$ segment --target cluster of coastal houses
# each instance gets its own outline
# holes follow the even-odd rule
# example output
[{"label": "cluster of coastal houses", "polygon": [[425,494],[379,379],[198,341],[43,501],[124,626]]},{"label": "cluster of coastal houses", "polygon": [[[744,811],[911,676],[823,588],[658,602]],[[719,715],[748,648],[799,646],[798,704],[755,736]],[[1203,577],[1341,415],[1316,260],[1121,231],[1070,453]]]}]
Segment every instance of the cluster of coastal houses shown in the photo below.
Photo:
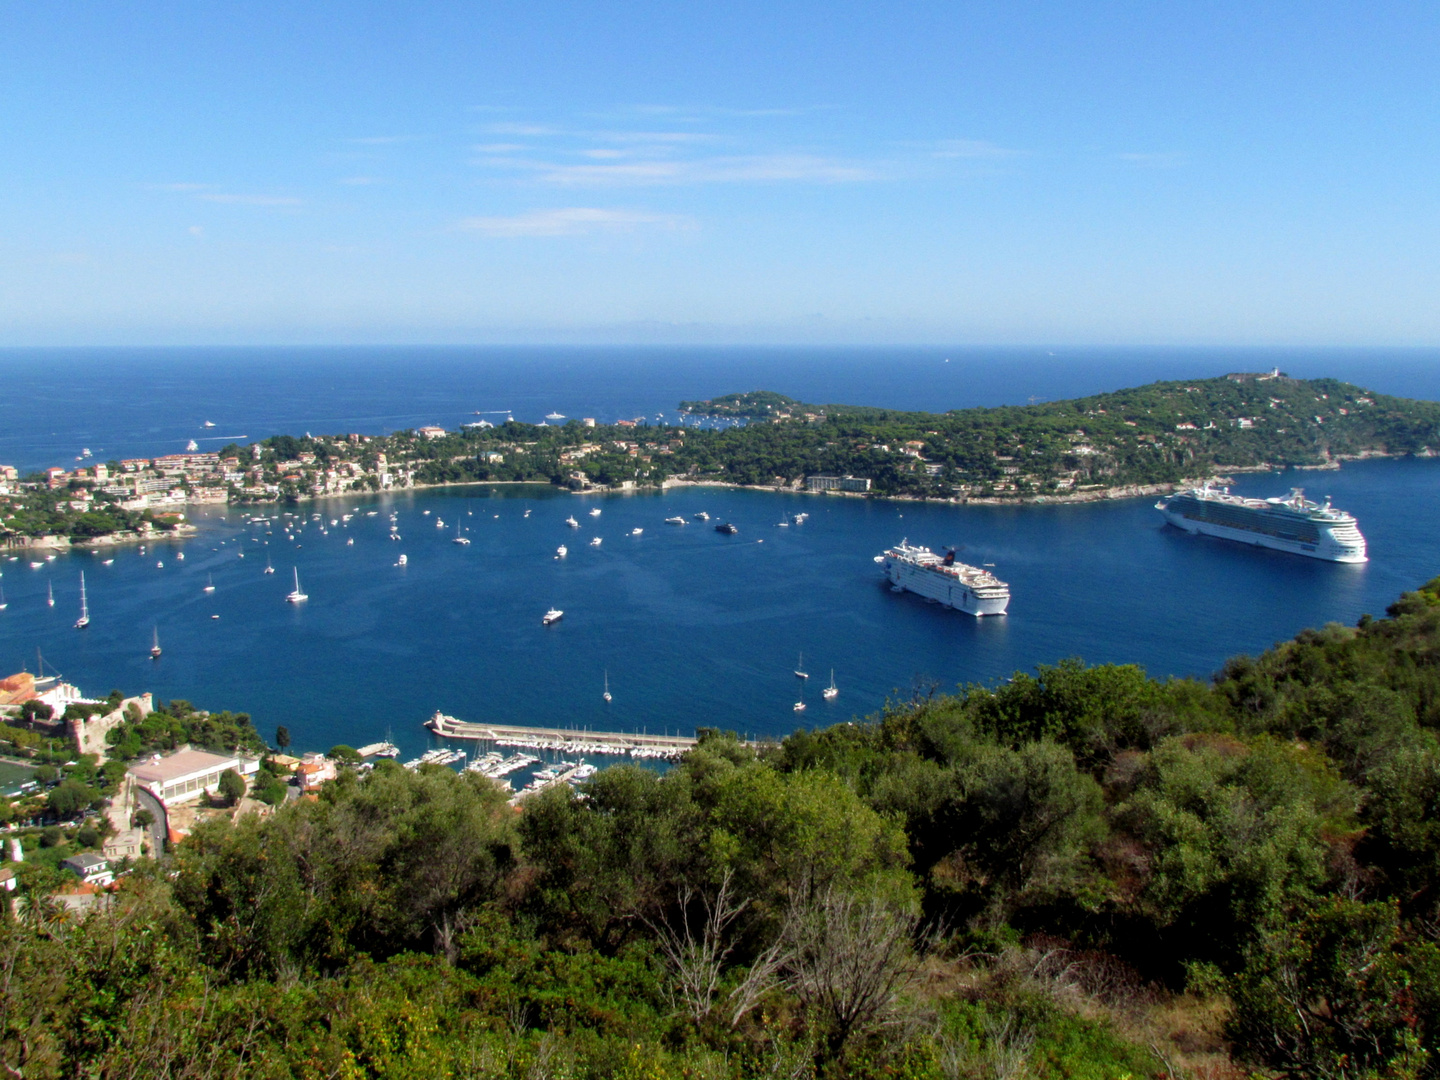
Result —
[{"label": "cluster of coastal houses", "polygon": [[55,467],[43,471],[43,481],[22,481],[14,467],[0,465],[0,502],[39,486],[62,493],[71,510],[87,511],[99,495],[108,496],[124,509],[137,511],[173,508],[189,503],[225,503],[235,494],[260,500],[280,496],[284,482],[307,495],[335,494],[363,487],[382,489],[412,485],[413,469],[393,467],[378,453],[374,469],[353,461],[318,462],[314,453],[303,453],[293,460],[261,462],[261,446],[251,446],[250,460],[201,452],[168,455],[149,459],[125,459],[115,467],[105,463],[83,464],[71,470]]},{"label": "cluster of coastal houses", "polygon": [[[186,747],[167,754],[155,754],[131,764],[115,795],[101,812],[112,826],[99,851],[77,853],[61,863],[79,879],[56,899],[79,909],[96,902],[113,883],[117,865],[181,840],[197,820],[197,805],[203,797],[218,792],[223,774],[233,770],[249,783],[259,769],[260,759],[238,753],[220,753]],[[102,762],[110,748],[105,735],[122,722],[145,717],[154,707],[151,693],[125,698],[109,710],[82,718],[64,715],[71,704],[97,705],[78,688],[56,677],[21,672],[0,680],[0,718],[11,725],[27,727],[49,738],[68,740],[78,754],[94,754]],[[270,766],[294,774],[290,795],[301,798],[337,776],[336,763],[317,753],[301,756],[269,755]],[[14,890],[16,882],[15,864],[24,858],[18,840],[11,838],[9,861],[0,865],[0,890]],[[53,718],[25,709],[26,702],[48,705]],[[139,810],[149,811],[150,823],[137,826]]]}]

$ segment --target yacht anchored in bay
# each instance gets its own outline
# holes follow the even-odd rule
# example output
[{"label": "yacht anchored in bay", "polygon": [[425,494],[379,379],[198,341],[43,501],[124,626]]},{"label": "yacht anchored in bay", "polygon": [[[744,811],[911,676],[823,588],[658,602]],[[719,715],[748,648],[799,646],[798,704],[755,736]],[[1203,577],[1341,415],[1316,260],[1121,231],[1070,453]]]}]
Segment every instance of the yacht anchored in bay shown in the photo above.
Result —
[{"label": "yacht anchored in bay", "polygon": [[874,558],[882,565],[893,591],[910,591],[927,599],[976,616],[1005,614],[1010,596],[1009,586],[987,569],[957,562],[953,549],[941,557],[926,547],[910,544],[903,539],[901,544]]},{"label": "yacht anchored in bay", "polygon": [[1227,489],[1205,486],[1169,495],[1155,504],[1167,522],[1190,533],[1214,536],[1318,559],[1346,563],[1367,562],[1366,542],[1352,515],[1332,507],[1328,498],[1320,505],[1304,497],[1303,489],[1293,488],[1288,496],[1257,499],[1231,495]]}]

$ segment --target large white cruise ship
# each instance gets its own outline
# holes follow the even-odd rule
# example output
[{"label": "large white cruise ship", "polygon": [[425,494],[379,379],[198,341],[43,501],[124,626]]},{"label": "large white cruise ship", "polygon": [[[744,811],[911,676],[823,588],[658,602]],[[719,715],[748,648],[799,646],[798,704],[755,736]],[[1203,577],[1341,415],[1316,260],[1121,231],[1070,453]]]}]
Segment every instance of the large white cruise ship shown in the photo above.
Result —
[{"label": "large white cruise ship", "polygon": [[1005,614],[1010,596],[1009,587],[985,569],[957,562],[953,550],[942,557],[925,547],[911,545],[902,540],[901,544],[874,558],[882,566],[895,591],[905,590],[976,616]]},{"label": "large white cruise ship", "polygon": [[1353,516],[1331,506],[1328,497],[1322,505],[1306,499],[1301,488],[1294,488],[1288,496],[1254,500],[1229,494],[1228,488],[1216,489],[1207,486],[1173,494],[1157,502],[1156,507],[1171,524],[1189,532],[1225,538],[1323,560],[1350,563],[1367,562],[1366,542]]}]

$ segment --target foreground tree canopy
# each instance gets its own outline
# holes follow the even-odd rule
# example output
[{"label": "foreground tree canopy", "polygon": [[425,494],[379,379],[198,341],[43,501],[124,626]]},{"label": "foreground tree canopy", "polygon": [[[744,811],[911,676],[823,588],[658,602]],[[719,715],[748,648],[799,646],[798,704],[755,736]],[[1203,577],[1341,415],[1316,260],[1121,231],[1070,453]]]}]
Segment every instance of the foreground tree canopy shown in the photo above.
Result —
[{"label": "foreground tree canopy", "polygon": [[1393,604],[1387,618],[1309,631],[1259,657],[1232,659],[1212,683],[1149,680],[1139,668],[1063,662],[1001,684],[897,702],[871,721],[804,733],[756,751],[715,730],[667,774],[627,765],[604,770],[577,792],[555,788],[515,812],[491,782],[438,767],[353,774],[268,816],[203,824],[162,866],[142,862],[105,912],[70,918],[38,896],[21,895],[0,934],[0,1061],[16,1075],[343,1077],[1144,1076],[1437,1077],[1440,1062],[1440,578]]}]

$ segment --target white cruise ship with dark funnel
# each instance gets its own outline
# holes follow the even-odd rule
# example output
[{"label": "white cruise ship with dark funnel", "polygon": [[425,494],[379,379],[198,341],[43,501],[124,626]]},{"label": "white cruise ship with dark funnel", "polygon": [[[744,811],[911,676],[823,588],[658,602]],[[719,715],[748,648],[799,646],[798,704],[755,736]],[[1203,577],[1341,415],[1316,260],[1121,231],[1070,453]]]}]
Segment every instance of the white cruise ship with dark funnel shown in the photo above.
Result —
[{"label": "white cruise ship with dark funnel", "polygon": [[1332,507],[1328,498],[1321,505],[1305,498],[1301,488],[1294,488],[1288,496],[1256,499],[1230,495],[1227,488],[1216,489],[1206,486],[1172,494],[1155,505],[1169,523],[1190,533],[1219,537],[1318,559],[1346,563],[1367,562],[1366,542],[1352,515]]},{"label": "white cruise ship with dark funnel", "polygon": [[908,591],[944,605],[977,616],[1005,614],[1010,596],[1009,586],[988,570],[958,562],[952,549],[943,557],[922,546],[911,545],[902,540],[901,544],[874,558],[882,565],[894,591]]}]

